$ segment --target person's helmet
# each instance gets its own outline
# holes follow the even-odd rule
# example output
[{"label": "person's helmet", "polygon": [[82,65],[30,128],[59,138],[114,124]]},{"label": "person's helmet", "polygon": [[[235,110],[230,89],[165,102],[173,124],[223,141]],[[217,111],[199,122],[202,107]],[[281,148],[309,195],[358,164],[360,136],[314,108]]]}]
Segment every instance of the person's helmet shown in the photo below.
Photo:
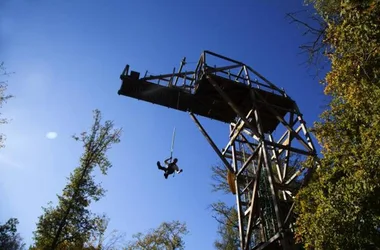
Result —
[{"label": "person's helmet", "polygon": [[179,160],[177,158],[174,158],[173,162],[175,163]]}]

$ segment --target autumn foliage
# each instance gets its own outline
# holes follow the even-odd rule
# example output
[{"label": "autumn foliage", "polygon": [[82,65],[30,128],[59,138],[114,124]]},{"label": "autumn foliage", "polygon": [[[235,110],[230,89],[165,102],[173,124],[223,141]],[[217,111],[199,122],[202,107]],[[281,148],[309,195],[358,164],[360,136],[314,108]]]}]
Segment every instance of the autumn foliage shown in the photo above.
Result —
[{"label": "autumn foliage", "polygon": [[379,1],[326,1],[313,1],[317,10],[327,24],[324,41],[331,64],[331,70],[326,76],[324,83],[324,92],[332,98],[328,108],[321,116],[321,121],[316,124],[315,133],[323,149],[320,169],[316,172],[310,184],[297,195],[297,211],[299,215],[297,222],[297,239],[305,244],[305,248],[324,249],[369,249],[380,246],[380,96],[380,10]]}]

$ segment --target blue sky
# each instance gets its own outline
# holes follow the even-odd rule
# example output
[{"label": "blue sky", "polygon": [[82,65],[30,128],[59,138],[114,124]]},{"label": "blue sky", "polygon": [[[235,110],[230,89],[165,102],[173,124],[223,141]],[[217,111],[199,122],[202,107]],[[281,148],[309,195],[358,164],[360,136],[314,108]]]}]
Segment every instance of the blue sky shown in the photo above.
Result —
[{"label": "blue sky", "polygon": [[[5,62],[9,70],[16,73],[9,78],[9,92],[15,96],[2,110],[3,115],[11,119],[11,123],[0,128],[7,135],[6,148],[0,150],[0,222],[12,216],[20,219],[20,232],[28,244],[32,242],[32,232],[43,207],[50,201],[54,202],[66,183],[66,178],[77,165],[81,152],[81,145],[71,139],[71,135],[88,129],[92,122],[92,109],[99,108],[105,119],[114,120],[116,126],[124,129],[122,141],[108,152],[113,165],[107,176],[96,177],[108,191],[105,197],[93,206],[93,211],[107,214],[111,219],[109,227],[126,233],[127,240],[135,233],[158,226],[161,222],[179,219],[187,223],[190,233],[186,238],[187,249],[211,249],[216,236],[217,225],[207,207],[211,203],[220,199],[233,203],[234,196],[222,196],[211,192],[210,166],[220,161],[188,115],[184,113],[117,95],[120,84],[119,76],[125,65],[130,64],[132,69],[143,73],[147,70],[152,73],[170,73],[185,55],[190,63],[197,61],[203,50],[210,50],[246,63],[277,85],[284,88],[291,97],[296,100],[309,126],[317,119],[326,100],[317,79],[312,78],[301,63],[305,60],[297,47],[306,40],[301,36],[302,30],[291,24],[285,18],[285,13],[302,9],[302,1],[254,1],[250,0],[232,1],[173,1],[138,0],[130,1],[93,1],[9,0],[1,2],[0,11],[0,60]],[[166,181],[154,165],[169,155],[173,127],[177,127],[175,154],[184,173]],[[228,126],[203,119],[204,124],[218,145],[225,146],[228,135]],[[56,132],[59,136],[52,141],[44,136],[50,131]]]}]

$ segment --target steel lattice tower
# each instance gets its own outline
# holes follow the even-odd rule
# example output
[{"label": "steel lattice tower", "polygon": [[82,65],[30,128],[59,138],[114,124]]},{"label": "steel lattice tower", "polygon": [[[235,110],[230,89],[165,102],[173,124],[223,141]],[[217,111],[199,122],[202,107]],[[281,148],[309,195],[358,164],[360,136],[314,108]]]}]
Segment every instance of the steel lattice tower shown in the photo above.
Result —
[{"label": "steel lattice tower", "polygon": [[[300,187],[306,183],[317,164],[316,151],[302,115],[296,103],[287,94],[247,65],[209,51],[204,51],[194,71],[183,71],[187,59],[183,58],[178,72],[154,76],[146,74],[140,78],[140,73],[133,71],[129,72],[128,64],[121,75],[122,84],[118,94],[164,106],[189,113],[194,122],[225,165],[228,173],[230,187],[236,198],[241,249],[294,249],[293,232],[294,217],[293,212],[294,204],[293,200]],[[229,125],[229,140],[221,151],[201,124],[196,115],[213,119]],[[308,157],[312,159],[312,166],[305,167],[300,163]]]}]

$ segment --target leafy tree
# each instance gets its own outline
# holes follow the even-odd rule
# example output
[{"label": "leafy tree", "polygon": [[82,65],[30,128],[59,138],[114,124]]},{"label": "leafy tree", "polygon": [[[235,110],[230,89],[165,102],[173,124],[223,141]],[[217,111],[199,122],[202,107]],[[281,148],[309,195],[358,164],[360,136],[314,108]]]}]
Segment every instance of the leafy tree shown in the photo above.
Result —
[{"label": "leafy tree", "polygon": [[123,245],[125,234],[121,233],[116,230],[111,231],[108,235],[105,234],[108,227],[108,226],[110,219],[104,216],[104,217],[97,221],[97,232],[94,233],[92,239],[88,244],[86,244],[88,249],[101,250],[114,250],[121,249],[121,245]]},{"label": "leafy tree", "polygon": [[[238,220],[237,213],[235,206],[228,206],[225,202],[219,201],[211,204],[210,207],[213,213],[213,217],[218,223],[218,228],[217,232],[219,237],[215,240],[214,245],[215,249],[225,250],[232,249],[237,249],[240,247],[239,236]],[[222,163],[220,163],[212,166],[212,192],[220,192],[224,194],[230,194],[231,192],[230,188],[227,181],[227,170]]]},{"label": "leafy tree", "polygon": [[188,232],[186,224],[178,221],[173,221],[171,222],[165,222],[161,224],[157,229],[151,229],[147,234],[139,233],[133,235],[134,240],[129,243],[126,249],[129,250],[160,250],[164,249],[169,250],[180,250],[185,249],[185,243],[182,238],[189,233]]},{"label": "leafy tree", "polygon": [[216,202],[211,205],[213,211],[214,211],[215,215],[213,216],[217,221],[219,223],[217,232],[219,236],[219,239],[215,240],[214,245],[215,249],[222,250],[234,250],[239,249],[240,245],[239,238],[238,215],[235,206],[229,207],[223,202]]},{"label": "leafy tree", "polygon": [[22,239],[17,231],[17,226],[19,222],[17,218],[11,218],[5,223],[6,224],[0,225],[0,249],[13,250],[23,250],[25,246]]},{"label": "leafy tree", "polygon": [[326,23],[325,37],[323,42],[329,50],[327,55],[331,63],[331,71],[327,74],[324,82],[325,94],[332,98],[328,109],[322,113],[320,122],[316,123],[314,131],[323,148],[323,156],[319,170],[315,173],[310,183],[298,194],[296,210],[298,214],[296,233],[298,241],[303,242],[306,248],[325,249],[371,249],[380,246],[380,154],[379,146],[380,126],[380,5],[378,0],[347,0],[343,1],[329,0],[312,0],[313,6]]},{"label": "leafy tree", "polygon": [[105,121],[104,125],[101,122],[101,114],[99,110],[94,110],[94,121],[90,133],[84,132],[79,136],[73,136],[75,140],[79,141],[83,143],[84,151],[80,159],[80,166],[76,168],[70,175],[68,183],[64,189],[62,195],[58,195],[59,204],[55,208],[51,204],[46,208],[44,208],[44,214],[40,216],[34,236],[36,249],[50,249],[74,249],[81,248],[89,241],[91,236],[101,230],[101,222],[105,218],[93,214],[89,211],[88,207],[92,201],[97,201],[104,195],[105,191],[99,184],[96,184],[92,173],[98,166],[103,175],[107,174],[108,169],[112,166],[106,155],[107,150],[114,144],[120,142],[121,129],[114,129],[113,121]]},{"label": "leafy tree", "polygon": [[[6,93],[7,89],[8,85],[7,86],[7,81],[3,80],[3,77],[7,76],[11,73],[7,72],[7,71],[3,62],[1,62],[0,65],[0,108],[2,108],[3,104],[5,104],[7,101],[8,100],[14,96],[7,94]],[[4,143],[5,137],[4,135],[0,133],[0,148],[4,147]],[[7,119],[3,118],[1,112],[0,113],[0,126],[1,124],[5,124],[9,121]]]}]

